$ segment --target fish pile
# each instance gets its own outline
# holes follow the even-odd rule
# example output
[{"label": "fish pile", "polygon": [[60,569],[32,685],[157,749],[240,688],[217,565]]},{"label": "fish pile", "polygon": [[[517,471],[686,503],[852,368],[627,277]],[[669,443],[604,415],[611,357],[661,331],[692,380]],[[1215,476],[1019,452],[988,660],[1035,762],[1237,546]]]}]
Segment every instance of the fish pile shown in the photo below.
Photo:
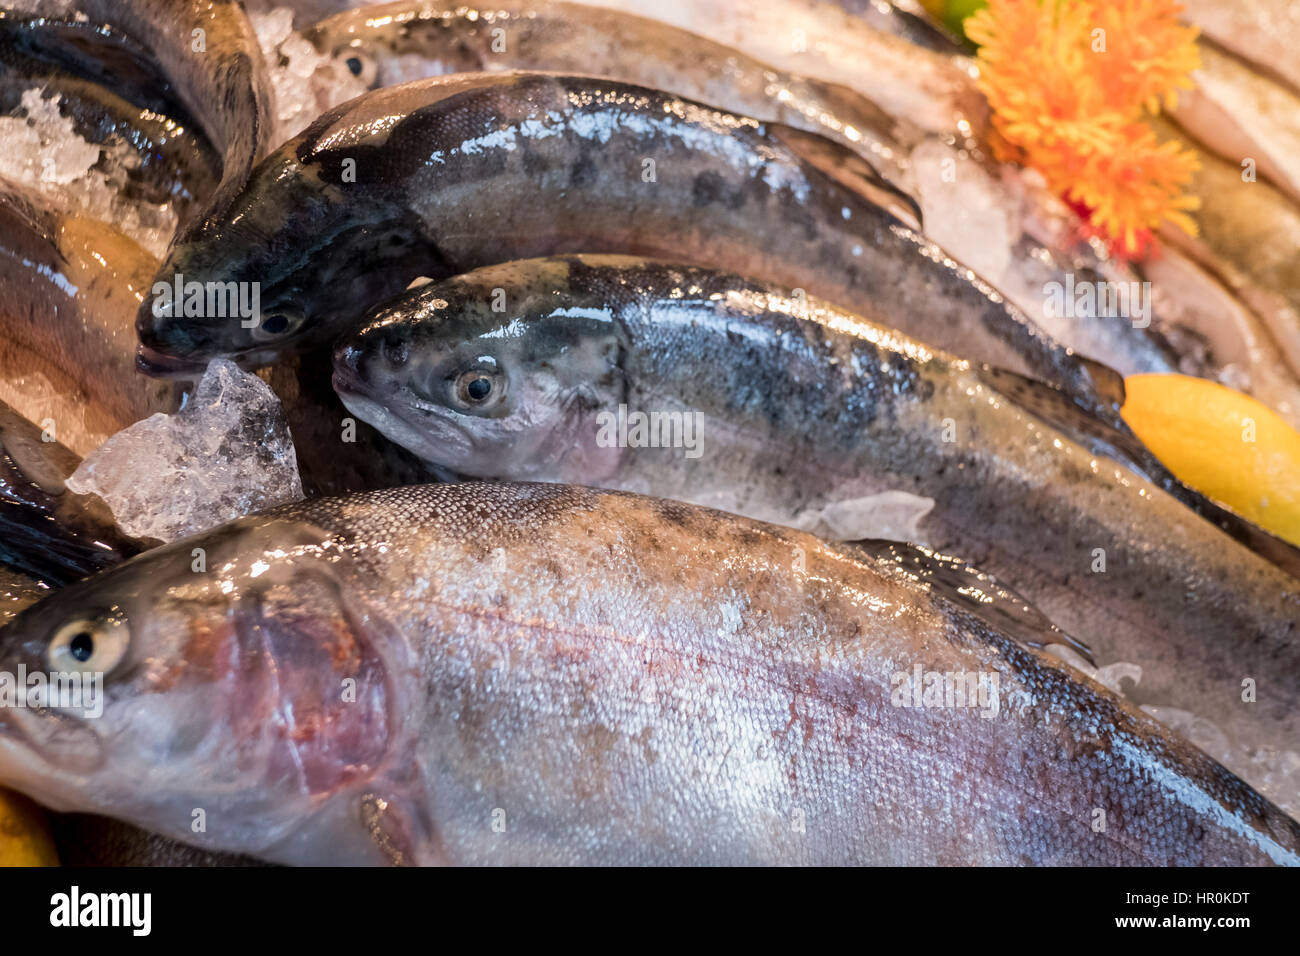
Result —
[{"label": "fish pile", "polygon": [[[47,806],[64,860],[123,864],[509,864],[1300,865],[1300,550],[1180,482],[1123,423],[1124,375],[1181,372],[1233,385],[1300,425],[1300,172],[1294,164],[1300,93],[1269,32],[1196,2],[1185,12],[1212,39],[1193,95],[1167,128],[1203,153],[1201,233],[1139,267],[1115,259],[1031,173],[992,159],[987,112],[964,48],[906,4],[777,0],[762,3],[505,0],[486,8],[426,0],[0,0],[0,323],[0,581],[0,781]],[[1047,289],[1139,289],[1121,314],[1096,297],[1049,309]],[[1261,158],[1249,199],[1233,183],[1242,149]]]}]

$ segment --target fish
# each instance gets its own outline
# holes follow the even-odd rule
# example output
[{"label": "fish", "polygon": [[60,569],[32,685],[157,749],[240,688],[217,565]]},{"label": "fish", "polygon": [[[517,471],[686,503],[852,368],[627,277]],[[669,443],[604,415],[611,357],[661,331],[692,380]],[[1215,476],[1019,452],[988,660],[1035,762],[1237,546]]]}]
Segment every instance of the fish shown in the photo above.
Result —
[{"label": "fish", "polygon": [[220,177],[221,164],[206,139],[177,119],[126,99],[114,90],[64,70],[62,66],[15,48],[3,28],[6,21],[0,20],[0,113],[13,114],[20,109],[22,94],[32,88],[41,90],[43,96],[57,95],[59,111],[74,121],[74,131],[86,141],[110,149],[121,148],[133,164],[125,171],[128,187],[123,197],[154,204],[173,203],[182,217],[201,199],[211,193]]},{"label": "fish", "polygon": [[1295,56],[1295,50],[1300,47],[1300,11],[1291,0],[1236,0],[1226,3],[1215,0],[1181,0],[1183,18],[1199,27],[1205,37],[1251,63],[1254,68],[1287,83],[1295,90],[1300,91],[1300,64]]},{"label": "fish", "polygon": [[171,411],[175,401],[172,386],[137,373],[135,366],[135,318],[151,287],[159,262],[109,224],[60,210],[39,195],[0,180],[0,373],[0,397],[26,418],[39,423],[80,457],[89,453],[109,435],[157,411]]},{"label": "fish", "polygon": [[37,579],[0,565],[0,625],[8,622],[20,611],[46,596],[50,593],[50,587]]},{"label": "fish", "polygon": [[[929,503],[916,525],[921,543],[966,559],[1020,593],[1059,627],[1090,646],[1102,662],[1133,661],[1144,669],[1136,700],[1204,714],[1238,740],[1287,750],[1300,738],[1300,579],[1295,550],[1239,518],[1225,522],[1243,542],[1193,512],[1154,467],[1096,429],[1096,421],[1041,384],[954,358],[877,323],[809,297],[800,301],[773,284],[693,267],[619,257],[569,256],[505,264],[422,287],[381,306],[336,351],[334,384],[347,408],[420,456],[466,477],[585,484],[674,498],[778,524],[804,526],[824,509],[901,491]],[[1242,680],[1249,678],[1260,686],[1258,703],[1242,704]],[[1251,550],[1260,535],[1281,547],[1266,557]]]},{"label": "fish", "polygon": [[970,52],[966,46],[946,30],[932,22],[927,12],[916,0],[901,0],[897,3],[884,0],[838,0],[837,5],[846,12],[862,19],[874,29],[932,51],[952,55],[963,55]]},{"label": "fish", "polygon": [[646,16],[713,39],[790,73],[844,86],[867,96],[893,117],[905,117],[927,132],[945,134],[957,130],[962,136],[980,138],[988,132],[989,108],[973,81],[977,73],[973,58],[925,48],[894,32],[879,29],[866,19],[818,0],[768,0],[761,4],[738,4],[725,0],[666,0],[649,6],[639,0],[595,0],[591,5]]},{"label": "fish", "polygon": [[1247,158],[1253,160],[1259,174],[1288,196],[1292,202],[1300,202],[1300,94],[1269,79],[1230,55],[1205,42],[1199,43],[1200,67],[1192,75],[1193,89],[1180,93],[1170,118],[1208,149],[1233,164],[1241,166]]},{"label": "fish", "polygon": [[1263,321],[1293,375],[1300,375],[1300,207],[1267,182],[1247,180],[1240,165],[1221,160],[1191,140],[1178,127],[1157,117],[1151,121],[1164,141],[1179,142],[1194,153],[1200,163],[1188,191],[1200,201],[1200,207],[1190,214],[1199,228],[1195,238],[1167,225],[1158,230],[1162,240],[1207,270]]},{"label": "fish", "polygon": [[[47,820],[61,864],[67,866],[201,866],[261,865],[249,857],[210,853],[109,818],[85,814],[50,815]],[[51,594],[50,585],[0,565],[0,625],[8,622],[21,610]]]},{"label": "fish", "polygon": [[220,355],[258,366],[286,350],[331,342],[369,307],[423,277],[437,278],[501,260],[567,251],[612,252],[697,258],[701,263],[753,273],[868,310],[881,320],[965,355],[1046,379],[1101,415],[1122,403],[1119,374],[1057,346],[991,287],[924,238],[909,219],[906,200],[855,153],[826,139],[615,81],[550,73],[455,74],[372,91],[327,114],[260,164],[226,221],[202,240],[174,245],[159,273],[160,281],[258,283],[261,316],[250,326],[217,317],[183,316],[176,301],[145,303],[137,321],[139,366],[152,374],[191,374],[198,362]]},{"label": "fish", "polygon": [[507,0],[482,9],[444,0],[401,0],[353,10],[325,19],[303,33],[319,52],[342,62],[373,89],[446,73],[540,70],[607,77],[827,136],[854,149],[881,171],[905,163],[899,144],[913,135],[865,97],[845,87],[791,75],[709,39],[642,16],[580,4],[545,0]]},{"label": "fish", "polygon": [[[840,543],[675,502],[554,484],[462,483],[389,489],[279,508],[152,551],[29,609],[0,631],[0,668],[60,667],[104,676],[104,713],[92,720],[73,710],[0,709],[0,781],[56,809],[103,812],[159,832],[285,864],[1008,864],[1300,864],[1300,824],[1132,705],[994,625],[975,601],[934,571],[931,555]],[[968,675],[985,682],[959,705],[955,685]],[[940,695],[917,696],[926,672],[940,675]],[[190,832],[195,806],[207,812],[207,833]],[[207,573],[192,571],[194,547],[208,554]],[[943,674],[953,674],[952,707],[943,706]]]},{"label": "fish", "polygon": [[[445,73],[522,69],[585,73],[657,89],[759,119],[784,123],[840,142],[857,152],[890,184],[919,203],[913,211],[925,234],[958,261],[973,268],[1060,342],[1124,374],[1177,371],[1202,375],[1206,369],[1173,349],[1159,331],[1131,320],[1086,314],[1048,317],[1043,311],[1043,287],[1072,273],[1081,281],[1100,281],[1099,264],[1071,238],[1048,246],[1027,234],[1014,235],[1024,218],[1020,208],[1041,205],[1044,199],[996,167],[971,129],[934,134],[901,117],[890,116],[868,98],[844,86],[795,76],[705,38],[643,16],[581,4],[520,0],[483,9],[435,0],[402,0],[339,14],[313,26],[304,34],[322,54],[344,63],[372,89]],[[872,21],[904,23],[901,11],[869,5]],[[970,198],[974,182],[984,190],[978,200]],[[1008,234],[1001,243],[993,237],[1001,230]],[[972,82],[968,95],[980,96]]]},{"label": "fish", "polygon": [[144,544],[120,532],[104,504],[94,497],[73,494],[64,484],[80,463],[79,457],[4,404],[0,402],[0,568],[32,580],[29,588],[19,578],[11,582],[11,608],[40,591],[66,584],[113,565],[142,550]]},{"label": "fish", "polygon": [[452,473],[421,460],[403,447],[386,439],[366,422],[355,418],[341,403],[332,387],[332,358],[327,350],[291,356],[259,372],[279,399],[294,446],[297,466],[304,494],[309,497],[370,490],[384,487],[456,479]]},{"label": "fish", "polygon": [[208,219],[221,216],[247,179],[256,162],[269,149],[272,132],[270,85],[258,39],[239,0],[7,0],[11,16],[36,17],[46,21],[58,21],[65,32],[89,38],[98,37],[98,41],[84,43],[92,64],[99,60],[106,36],[121,56],[99,69],[106,78],[114,77],[121,59],[138,64],[141,58],[133,51],[145,50],[156,74],[160,73],[179,102],[198,126],[221,158],[221,179],[214,191],[195,207],[179,227],[177,239],[202,234]]}]

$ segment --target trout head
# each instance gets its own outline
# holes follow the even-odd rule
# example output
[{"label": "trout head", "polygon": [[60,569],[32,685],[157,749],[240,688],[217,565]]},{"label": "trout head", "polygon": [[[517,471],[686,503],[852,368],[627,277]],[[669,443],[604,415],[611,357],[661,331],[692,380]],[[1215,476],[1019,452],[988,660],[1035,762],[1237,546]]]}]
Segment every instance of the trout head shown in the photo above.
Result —
[{"label": "trout head", "polygon": [[596,484],[616,471],[622,450],[600,439],[602,416],[615,414],[627,391],[623,368],[624,332],[605,304],[584,308],[554,305],[552,297],[515,286],[505,295],[508,265],[418,289],[378,309],[363,328],[342,340],[335,352],[334,386],[345,406],[394,441],[432,463],[468,476]]},{"label": "trout head", "polygon": [[[193,844],[290,862],[315,860],[302,847],[337,846],[342,859],[384,858],[367,832],[361,802],[390,754],[395,735],[390,677],[395,645],[374,639],[372,616],[354,606],[334,562],[330,536],[307,523],[261,518],[238,521],[208,535],[158,549],[35,604],[0,631],[0,680],[23,681],[16,694],[0,686],[0,780],[57,809],[110,815]],[[332,820],[330,840],[302,840],[326,815]]]},{"label": "trout head", "polygon": [[425,245],[408,212],[381,194],[347,184],[342,160],[334,167],[300,162],[291,141],[260,164],[236,199],[221,213],[188,229],[176,239],[137,315],[138,365],[144,373],[161,377],[196,377],[212,358],[229,358],[249,369],[268,364],[286,352],[303,352],[330,342],[376,302],[398,293],[418,274],[440,274],[437,255]]}]

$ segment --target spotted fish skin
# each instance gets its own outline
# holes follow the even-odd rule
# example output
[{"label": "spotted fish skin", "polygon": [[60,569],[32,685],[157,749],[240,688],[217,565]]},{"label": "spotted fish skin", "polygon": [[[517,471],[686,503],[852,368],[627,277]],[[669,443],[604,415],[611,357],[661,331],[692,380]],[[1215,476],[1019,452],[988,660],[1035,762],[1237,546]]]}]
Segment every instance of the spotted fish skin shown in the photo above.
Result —
[{"label": "spotted fish skin", "polygon": [[314,25],[303,33],[320,51],[343,62],[373,89],[421,77],[450,73],[537,70],[600,76],[663,91],[753,117],[778,122],[835,139],[863,155],[893,183],[906,165],[906,143],[920,135],[887,115],[866,97],[845,87],[788,73],[701,35],[632,13],[552,0],[507,0],[484,8],[438,0],[401,0],[344,12]]},{"label": "spotted fish skin", "polygon": [[615,81],[562,75],[510,72],[454,75],[373,91],[325,115],[262,163],[224,221],[203,241],[178,243],[159,273],[197,280],[259,282],[263,322],[252,329],[226,319],[185,317],[142,310],[138,323],[143,363],[162,355],[161,372],[220,354],[257,364],[290,347],[332,341],[368,308],[422,276],[438,277],[505,260],[559,252],[615,252],[683,258],[768,279],[855,306],[888,323],[963,354],[1059,383],[1089,407],[1111,407],[1123,389],[1117,375],[1051,342],[1020,311],[906,224],[908,201],[881,180],[860,156],[826,139]]},{"label": "spotted fish skin", "polygon": [[[105,713],[95,720],[6,708],[0,722],[0,780],[61,809],[109,811],[158,832],[189,838],[192,807],[206,808],[209,846],[281,862],[573,864],[763,863],[1038,864],[1296,864],[1300,827],[1230,774],[1122,700],[997,630],[940,590],[868,551],[674,502],[558,485],[462,484],[414,486],[284,507],[148,553],[31,608],[0,632],[0,665],[37,667],[70,623],[95,637],[84,666],[107,668]],[[997,676],[997,706],[905,706],[904,678],[916,671]],[[193,571],[193,549],[204,548],[210,572]]]},{"label": "spotted fish skin", "polygon": [[[504,264],[425,286],[380,307],[336,352],[335,386],[351,411],[432,463],[475,477],[598,485],[688,501],[772,522],[806,527],[824,509],[900,491],[934,501],[916,525],[921,541],[967,559],[1020,592],[1064,630],[1090,645],[1101,663],[1136,662],[1144,669],[1135,699],[1204,715],[1245,745],[1294,749],[1300,737],[1300,580],[1196,515],[1164,487],[1119,463],[1089,419],[1039,385],[962,361],[812,297],[795,298],[772,284],[698,268],[622,257],[567,256]],[[460,385],[478,377],[493,385],[480,405],[467,400]],[[630,428],[637,416],[661,416],[636,440]],[[1245,702],[1244,679],[1268,690]],[[616,434],[621,405],[629,427]]]}]

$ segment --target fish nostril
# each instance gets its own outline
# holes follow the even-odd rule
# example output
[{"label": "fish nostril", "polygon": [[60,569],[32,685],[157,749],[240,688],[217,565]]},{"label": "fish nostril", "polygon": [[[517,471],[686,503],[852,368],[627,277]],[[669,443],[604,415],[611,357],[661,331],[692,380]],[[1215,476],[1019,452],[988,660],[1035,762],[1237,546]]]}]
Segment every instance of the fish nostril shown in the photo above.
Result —
[{"label": "fish nostril", "polygon": [[358,371],[363,353],[361,349],[351,344],[342,344],[335,350],[335,363],[336,367],[347,369],[354,372]]},{"label": "fish nostril", "polygon": [[409,357],[409,350],[406,339],[391,336],[384,339],[381,348],[382,353],[387,362],[394,367],[400,367],[406,364]]}]

